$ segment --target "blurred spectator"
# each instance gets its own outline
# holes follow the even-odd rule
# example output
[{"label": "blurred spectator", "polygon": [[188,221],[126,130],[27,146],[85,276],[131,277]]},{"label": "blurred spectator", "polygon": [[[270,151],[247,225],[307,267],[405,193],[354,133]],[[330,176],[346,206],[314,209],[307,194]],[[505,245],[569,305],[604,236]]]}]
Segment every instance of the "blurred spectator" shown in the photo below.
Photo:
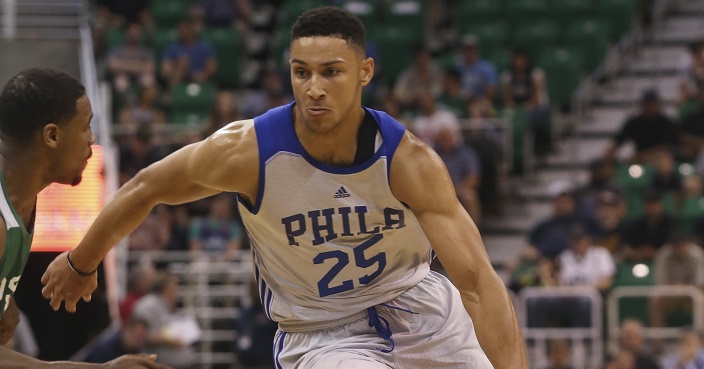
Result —
[{"label": "blurred spectator", "polygon": [[605,154],[605,160],[612,161],[616,158],[617,151],[622,144],[627,141],[632,140],[635,145],[635,155],[632,160],[638,162],[650,162],[652,154],[660,150],[670,150],[673,146],[677,144],[677,132],[673,121],[662,112],[660,99],[656,90],[646,90],[641,97],[641,110],[639,114],[629,117],[620,130],[613,138],[613,143],[610,145]]},{"label": "blurred spectator", "polygon": [[679,192],[683,188],[681,175],[677,169],[674,159],[671,153],[667,151],[661,151],[653,155],[655,170],[655,175],[653,179],[652,187],[656,190],[662,193],[674,192]]},{"label": "blurred spectator", "polygon": [[288,92],[281,75],[275,71],[265,71],[262,77],[261,87],[244,95],[242,105],[242,109],[243,115],[247,118],[252,118],[261,114],[274,107],[290,102],[294,98]]},{"label": "blurred spectator", "polygon": [[680,93],[679,100],[681,104],[692,102],[696,102],[698,94],[704,87],[704,42],[699,41],[689,45],[689,50],[691,57],[690,61],[687,67],[681,72],[679,89]]},{"label": "blurred spectator", "polygon": [[449,126],[454,127],[459,126],[459,122],[457,116],[450,112],[445,110],[438,109],[434,98],[430,92],[422,90],[419,94],[419,102],[420,113],[415,119],[411,128],[413,133],[429,146],[434,147],[437,145],[437,137],[438,133],[442,127]]},{"label": "blurred spectator", "polygon": [[615,257],[620,255],[624,244],[628,235],[628,227],[625,221],[625,205],[619,193],[612,190],[604,190],[598,194],[598,202],[596,212],[596,221],[599,228],[599,232],[594,244],[605,248]]},{"label": "blurred spectator", "polygon": [[458,67],[461,77],[463,93],[469,98],[469,117],[486,117],[495,115],[493,104],[496,93],[498,76],[495,66],[490,62],[481,58],[479,54],[479,41],[475,35],[468,34],[463,36],[462,41],[462,59]]},{"label": "blurred spectator", "polygon": [[524,249],[524,253],[517,262],[511,263],[508,265],[511,275],[510,274],[509,288],[517,293],[524,287],[535,286],[556,286],[557,282],[555,274],[555,264],[551,259],[541,258],[536,254],[530,255],[525,252],[531,249]]},{"label": "blurred spectator", "polygon": [[269,319],[263,310],[256,282],[251,281],[249,291],[251,304],[240,309],[240,314],[235,320],[235,353],[242,364],[247,368],[274,369],[273,357],[271,351],[271,341],[272,343],[278,327],[277,323]]},{"label": "blurred spectator", "polygon": [[127,293],[120,303],[119,306],[120,317],[122,322],[127,322],[130,318],[135,305],[137,301],[151,291],[152,285],[156,276],[156,270],[151,262],[147,262],[138,264],[130,269],[127,284]]},{"label": "blurred spectator", "polygon": [[192,220],[190,230],[190,249],[193,251],[203,251],[209,254],[219,256],[225,254],[231,254],[233,251],[241,249],[242,245],[241,240],[242,235],[241,224],[233,218],[233,204],[231,198],[228,194],[221,194],[211,198],[209,214],[205,217],[199,217]]},{"label": "blurred spectator", "polygon": [[608,369],[637,369],[636,363],[634,357],[634,356],[631,352],[624,350],[620,350],[614,357],[607,361],[605,368]]},{"label": "blurred spectator", "polygon": [[158,147],[153,144],[152,127],[146,124],[142,124],[137,129],[136,133],[128,138],[127,145],[122,147],[120,151],[120,184],[122,185],[128,180],[136,175],[140,170],[161,159],[162,155]]},{"label": "blurred spectator", "polygon": [[170,251],[186,251],[190,249],[189,235],[191,219],[188,212],[188,205],[176,205],[170,209],[171,221],[170,220],[171,228],[171,235],[169,244],[166,248]]},{"label": "blurred spectator", "polygon": [[578,225],[573,228],[570,233],[570,248],[559,254],[558,261],[559,276],[558,278],[559,284],[565,286],[591,286],[605,293],[611,287],[616,269],[614,260],[611,254],[606,248],[599,246],[594,246],[592,242],[592,237],[584,227]]},{"label": "blurred spectator", "polygon": [[621,350],[623,350],[631,354],[634,359],[634,364],[633,369],[659,369],[659,367],[655,360],[647,352],[643,344],[643,339],[642,325],[640,321],[632,319],[626,319],[621,324],[619,332],[619,341]]},{"label": "blurred spectator", "polygon": [[134,318],[149,322],[149,330],[144,351],[158,355],[158,361],[177,369],[191,369],[196,362],[197,354],[187,341],[181,336],[185,332],[177,332],[169,325],[183,317],[178,310],[178,300],[179,288],[178,281],[174,275],[160,274],[156,279],[152,288],[152,292],[145,296],[136,303],[133,313]]},{"label": "blurred spectator", "polygon": [[112,79],[113,86],[118,93],[124,94],[128,93],[131,87],[135,85],[143,87],[153,86],[155,83],[155,69],[154,50],[141,44],[142,30],[140,24],[132,22],[128,24],[125,30],[125,43],[109,51],[107,59],[107,66]]},{"label": "blurred spectator", "polygon": [[[704,287],[704,252],[701,247],[689,241],[685,236],[678,232],[674,232],[670,238],[668,244],[660,248],[656,254],[654,271],[656,283],[660,285],[686,285],[700,287]],[[691,315],[692,303],[690,297],[657,297],[651,298],[650,313],[651,325],[658,327],[664,326],[667,314],[673,311],[684,311]]]},{"label": "blurred spectator", "polygon": [[681,151],[682,161],[693,161],[702,150],[704,147],[704,89],[701,89],[698,94],[699,96],[700,106],[695,110],[685,115],[681,120],[679,125],[680,129]]},{"label": "blurred spectator", "polygon": [[462,37],[461,63],[457,66],[461,76],[462,84],[462,88],[465,95],[476,101],[485,100],[489,105],[495,96],[497,85],[497,74],[495,66],[490,62],[481,58],[479,54],[479,40],[475,35],[467,34]]},{"label": "blurred spectator", "polygon": [[640,262],[648,262],[653,261],[657,250],[666,243],[674,229],[674,220],[668,215],[664,213],[662,201],[662,194],[655,190],[651,189],[646,192],[645,199],[645,214],[640,218],[635,220],[631,225],[628,232],[628,237],[624,251],[623,256],[625,260]]},{"label": "blurred spectator", "polygon": [[534,150],[537,155],[544,155],[550,151],[552,144],[551,133],[549,123],[549,109],[545,78],[545,74],[541,68],[535,66],[527,52],[520,50],[516,50],[512,53],[510,68],[501,74],[501,84],[503,103],[506,108],[522,108],[528,112],[530,128],[534,136]]},{"label": "blurred spectator", "polygon": [[569,247],[569,233],[576,225],[580,225],[584,226],[586,231],[592,234],[596,233],[596,225],[593,219],[584,217],[577,212],[576,196],[573,185],[569,182],[561,180],[557,180],[549,184],[548,193],[551,197],[553,202],[553,215],[546,219],[539,222],[530,232],[528,238],[528,248],[535,249],[534,253],[550,259],[553,259]]},{"label": "blurred spectator", "polygon": [[454,68],[447,68],[442,75],[442,89],[440,94],[437,99],[437,103],[440,108],[446,110],[453,112],[458,118],[463,119],[468,117],[468,105],[466,96],[461,92],[461,74]]},{"label": "blurred spectator", "polygon": [[683,335],[675,351],[666,357],[663,361],[663,369],[699,369],[704,368],[704,352],[702,352],[702,347],[701,340],[697,333],[691,332]]},{"label": "blurred spectator", "polygon": [[679,232],[673,232],[668,244],[659,249],[656,255],[655,274],[657,283],[661,285],[693,285],[699,287],[704,287],[704,252],[701,247],[688,240],[684,235]]},{"label": "blurred spectator", "polygon": [[614,181],[615,163],[599,159],[596,159],[589,164],[589,181],[586,186],[579,190],[580,204],[579,203],[580,212],[587,217],[596,217],[596,215],[599,199],[599,195],[604,191],[608,191],[620,193],[620,190]]},{"label": "blurred spectator", "polygon": [[410,107],[416,103],[421,92],[429,92],[435,99],[440,95],[442,87],[442,71],[438,64],[434,61],[429,50],[424,47],[420,46],[415,51],[413,62],[408,67],[401,71],[393,87],[393,95],[403,107]]},{"label": "blurred spectator", "polygon": [[253,13],[253,3],[249,0],[200,0],[195,10],[195,15],[200,21],[204,22],[207,27],[233,27],[242,32],[248,31],[249,21]]},{"label": "blurred spectator", "polygon": [[411,113],[406,110],[402,110],[396,99],[390,95],[382,99],[379,103],[377,109],[385,112],[405,126],[408,130],[412,126],[412,122]]},{"label": "blurred spectator", "polygon": [[448,124],[439,129],[437,136],[435,149],[445,163],[459,199],[469,214],[477,225],[481,225],[482,214],[481,209],[481,203],[477,193],[480,181],[481,169],[478,156],[472,148],[463,144],[462,137],[459,125],[454,125]]},{"label": "blurred spectator", "polygon": [[178,27],[178,41],[168,46],[164,52],[161,69],[161,73],[167,85],[171,87],[179,83],[184,82],[204,83],[209,81],[213,77],[217,70],[217,64],[214,49],[207,43],[200,41],[199,37],[199,33],[195,23],[192,19],[180,21]]},{"label": "blurred spectator", "polygon": [[149,322],[138,318],[131,318],[125,321],[120,329],[99,343],[89,352],[84,361],[92,363],[104,363],[127,354],[135,354],[143,352],[149,326]]},{"label": "blurred spectator", "polygon": [[168,211],[165,205],[161,204],[155,207],[146,218],[130,235],[128,243],[128,248],[133,251],[158,251],[165,250],[170,240],[170,228]]},{"label": "blurred spectator", "polygon": [[245,119],[239,112],[236,102],[235,94],[233,92],[226,90],[222,90],[218,92],[215,102],[213,104],[212,110],[203,136],[208,136],[230,123],[235,121]]},{"label": "blurred spectator", "polygon": [[548,344],[548,355],[549,365],[546,369],[572,369],[572,355],[571,348],[567,340],[551,340]]},{"label": "blurred spectator", "polygon": [[141,0],[97,0],[98,6],[103,12],[107,12],[113,19],[112,23],[120,25],[123,24],[137,21],[145,17],[148,12],[149,4],[148,2]]},{"label": "blurred spectator", "polygon": [[158,104],[159,95],[156,86],[146,86],[139,89],[137,104],[131,104],[124,106],[119,115],[119,123],[128,126],[136,127],[157,124],[162,124],[166,122],[166,115],[162,108]]}]

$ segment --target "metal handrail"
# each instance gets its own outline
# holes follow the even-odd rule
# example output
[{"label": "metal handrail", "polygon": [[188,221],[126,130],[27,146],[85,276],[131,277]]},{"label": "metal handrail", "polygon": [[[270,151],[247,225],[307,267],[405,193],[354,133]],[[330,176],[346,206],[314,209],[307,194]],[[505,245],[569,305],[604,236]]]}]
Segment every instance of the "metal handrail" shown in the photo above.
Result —
[{"label": "metal handrail", "polygon": [[[596,288],[588,286],[555,286],[553,287],[527,287],[522,289],[519,294],[520,307],[519,312],[519,321],[521,322],[524,339],[538,341],[535,351],[545,351],[545,342],[549,339],[569,339],[576,340],[591,339],[593,354],[584,359],[589,360],[591,368],[600,368],[603,362],[603,334],[602,313],[602,296]],[[548,298],[550,297],[585,297],[591,299],[591,327],[583,328],[532,328],[527,326],[527,300],[531,298]],[[573,359],[579,355],[575,354],[572,358],[576,368],[586,361]]]},{"label": "metal handrail", "polygon": [[693,327],[684,327],[680,328],[672,327],[643,327],[643,335],[645,338],[656,339],[677,338],[684,332],[693,328],[698,331],[704,329],[704,295],[700,289],[694,286],[683,286],[662,285],[658,286],[622,286],[614,288],[610,293],[607,299],[607,327],[609,344],[609,348],[613,350],[617,348],[617,343],[620,332],[619,309],[619,299],[629,297],[645,297],[649,298],[658,297],[691,297],[693,304],[693,309],[692,313],[693,323]]}]

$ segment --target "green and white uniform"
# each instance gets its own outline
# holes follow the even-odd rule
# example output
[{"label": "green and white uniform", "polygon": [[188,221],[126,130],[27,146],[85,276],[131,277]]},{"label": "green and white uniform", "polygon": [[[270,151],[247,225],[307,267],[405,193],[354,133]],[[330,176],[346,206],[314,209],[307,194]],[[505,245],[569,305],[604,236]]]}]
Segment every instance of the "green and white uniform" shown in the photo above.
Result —
[{"label": "green and white uniform", "polygon": [[0,172],[0,215],[4,220],[6,224],[6,240],[4,253],[0,258],[0,318],[4,314],[10,300],[16,289],[29,256],[32,239],[32,235],[27,231],[21,219],[15,210],[10,201],[6,188],[4,177]]}]

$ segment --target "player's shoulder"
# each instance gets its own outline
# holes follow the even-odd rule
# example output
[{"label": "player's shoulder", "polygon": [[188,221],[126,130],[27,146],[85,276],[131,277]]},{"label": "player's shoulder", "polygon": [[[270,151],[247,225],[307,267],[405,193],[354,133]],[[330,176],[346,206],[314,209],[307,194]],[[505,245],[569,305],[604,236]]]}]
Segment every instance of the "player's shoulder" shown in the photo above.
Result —
[{"label": "player's shoulder", "polygon": [[256,135],[254,127],[254,121],[250,119],[231,122],[218,130],[205,139],[202,143],[209,151],[214,151],[214,154],[219,153],[230,153],[233,151],[249,150],[252,145],[256,146]]},{"label": "player's shoulder", "polygon": [[[394,155],[392,166],[392,169],[394,165],[402,169],[413,169],[430,168],[439,162],[441,162],[441,160],[435,151],[418,137],[406,130],[403,135],[400,141],[397,149]],[[432,166],[429,168],[428,165]]]}]

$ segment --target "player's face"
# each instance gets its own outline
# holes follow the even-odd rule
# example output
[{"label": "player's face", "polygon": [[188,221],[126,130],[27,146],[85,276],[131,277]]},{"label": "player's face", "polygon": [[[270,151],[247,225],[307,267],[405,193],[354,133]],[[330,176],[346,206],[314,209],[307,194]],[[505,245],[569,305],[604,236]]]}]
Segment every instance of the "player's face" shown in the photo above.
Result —
[{"label": "player's face", "polygon": [[290,63],[292,84],[298,115],[309,129],[318,133],[324,133],[332,131],[347,119],[354,108],[360,109],[361,101],[361,89],[371,81],[374,64],[371,58],[364,58],[363,51],[342,39],[333,37],[303,37],[292,42]]},{"label": "player's face", "polygon": [[58,150],[56,157],[57,177],[56,182],[64,184],[69,184],[73,186],[78,185],[82,179],[82,173],[86,166],[88,160],[92,154],[91,145],[95,143],[95,137],[91,129],[90,123],[93,114],[89,100],[85,95],[77,100],[76,104],[77,112],[71,120],[60,126],[60,136]]}]

